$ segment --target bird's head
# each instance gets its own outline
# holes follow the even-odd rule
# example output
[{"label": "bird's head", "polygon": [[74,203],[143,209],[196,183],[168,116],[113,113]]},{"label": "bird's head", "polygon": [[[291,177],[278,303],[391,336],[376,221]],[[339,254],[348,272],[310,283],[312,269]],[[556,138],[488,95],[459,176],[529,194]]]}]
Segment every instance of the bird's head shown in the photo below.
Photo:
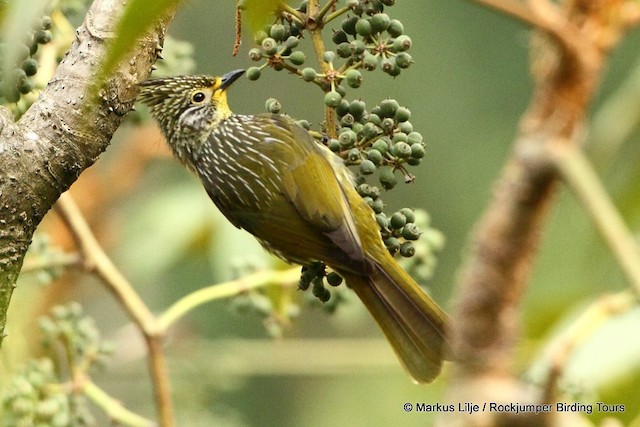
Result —
[{"label": "bird's head", "polygon": [[168,141],[172,140],[175,135],[189,136],[213,129],[223,120],[227,118],[232,114],[228,106],[226,92],[230,85],[243,74],[245,70],[234,70],[222,76],[188,75],[152,79],[141,83],[141,91],[139,100],[150,108],[151,113],[158,122]]}]

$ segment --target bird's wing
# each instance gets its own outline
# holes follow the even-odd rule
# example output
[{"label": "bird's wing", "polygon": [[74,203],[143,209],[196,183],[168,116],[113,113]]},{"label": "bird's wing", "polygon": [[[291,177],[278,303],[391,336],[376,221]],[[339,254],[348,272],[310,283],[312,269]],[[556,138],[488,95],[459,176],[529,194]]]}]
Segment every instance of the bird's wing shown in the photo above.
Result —
[{"label": "bird's wing", "polygon": [[330,158],[333,154],[317,144],[305,130],[290,119],[280,116],[268,116],[269,121],[268,130],[271,135],[282,140],[290,140],[287,146],[291,148],[289,165],[282,170],[283,193],[304,221],[314,229],[316,233],[321,233],[343,252],[341,259],[348,259],[357,270],[364,268],[364,256],[360,239],[348,199],[342,185],[351,185],[350,181],[345,183],[341,178],[347,171],[335,170]]}]

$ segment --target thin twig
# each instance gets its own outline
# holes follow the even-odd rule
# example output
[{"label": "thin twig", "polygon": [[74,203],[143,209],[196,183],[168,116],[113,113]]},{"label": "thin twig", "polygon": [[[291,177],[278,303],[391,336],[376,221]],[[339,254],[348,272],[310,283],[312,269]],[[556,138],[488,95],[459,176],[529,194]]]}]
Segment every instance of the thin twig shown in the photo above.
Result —
[{"label": "thin twig", "polygon": [[618,261],[636,294],[640,296],[640,250],[633,236],[611,200],[600,180],[583,153],[579,148],[569,147],[556,147],[554,159],[557,167],[563,178],[579,199],[585,209],[591,216],[596,226]]},{"label": "thin twig", "polygon": [[63,193],[54,207],[69,229],[83,257],[85,268],[97,275],[120,303],[134,323],[144,335],[148,348],[150,373],[154,387],[159,423],[160,427],[169,427],[173,425],[173,413],[169,380],[166,365],[166,358],[162,350],[163,337],[158,331],[156,318],[129,282],[122,274],[107,255],[94,236],[74,200],[68,193]]},{"label": "thin twig", "polygon": [[156,423],[128,410],[117,400],[113,398],[89,379],[87,378],[83,383],[82,387],[84,393],[92,402],[103,410],[110,418],[114,422],[133,427],[154,427]]},{"label": "thin twig", "polygon": [[154,316],[126,278],[121,273],[104,251],[91,231],[77,205],[69,193],[63,193],[55,206],[56,211],[61,217],[71,232],[75,242],[82,255],[86,268],[99,276],[122,305],[127,313],[144,333],[146,326],[153,325],[155,321]]},{"label": "thin twig", "polygon": [[297,283],[300,276],[300,271],[298,267],[285,270],[260,272],[235,280],[218,284],[201,289],[189,294],[172,304],[163,314],[159,316],[158,325],[160,331],[165,332],[169,327],[186,314],[198,306],[216,300],[231,297],[253,289],[276,283],[281,285]]}]

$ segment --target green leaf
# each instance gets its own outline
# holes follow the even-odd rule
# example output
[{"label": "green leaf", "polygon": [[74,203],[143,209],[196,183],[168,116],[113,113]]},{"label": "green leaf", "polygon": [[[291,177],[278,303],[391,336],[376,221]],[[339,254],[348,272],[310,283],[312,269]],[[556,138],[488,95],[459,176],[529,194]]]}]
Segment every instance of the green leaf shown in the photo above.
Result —
[{"label": "green leaf", "polygon": [[281,0],[238,0],[237,5],[242,12],[243,18],[251,30],[254,34],[263,29],[267,25],[272,22],[282,9],[282,4],[285,3]]},{"label": "green leaf", "polygon": [[152,25],[156,23],[161,16],[174,10],[183,0],[156,0],[152,1],[144,0],[130,0],[127,4],[122,16],[118,24],[116,33],[117,35],[108,51],[103,64],[101,75],[99,81],[103,81],[114,69],[118,64],[129,52],[131,48],[135,43]]}]

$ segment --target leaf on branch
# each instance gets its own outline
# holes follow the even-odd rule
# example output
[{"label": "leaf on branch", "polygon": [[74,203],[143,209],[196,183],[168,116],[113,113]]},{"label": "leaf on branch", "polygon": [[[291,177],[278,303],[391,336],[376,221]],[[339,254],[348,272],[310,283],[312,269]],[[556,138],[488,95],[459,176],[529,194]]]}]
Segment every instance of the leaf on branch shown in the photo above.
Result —
[{"label": "leaf on branch", "polygon": [[183,0],[157,0],[153,1],[141,0],[130,0],[128,3],[118,24],[116,33],[117,35],[107,53],[103,65],[101,75],[98,81],[104,81],[107,77],[128,53],[138,39],[155,23],[165,14],[174,10]]},{"label": "leaf on branch", "polygon": [[254,34],[263,29],[267,25],[271,23],[279,14],[282,10],[282,5],[286,2],[282,0],[237,0],[237,8],[241,10],[244,21],[246,22],[251,30]]}]

